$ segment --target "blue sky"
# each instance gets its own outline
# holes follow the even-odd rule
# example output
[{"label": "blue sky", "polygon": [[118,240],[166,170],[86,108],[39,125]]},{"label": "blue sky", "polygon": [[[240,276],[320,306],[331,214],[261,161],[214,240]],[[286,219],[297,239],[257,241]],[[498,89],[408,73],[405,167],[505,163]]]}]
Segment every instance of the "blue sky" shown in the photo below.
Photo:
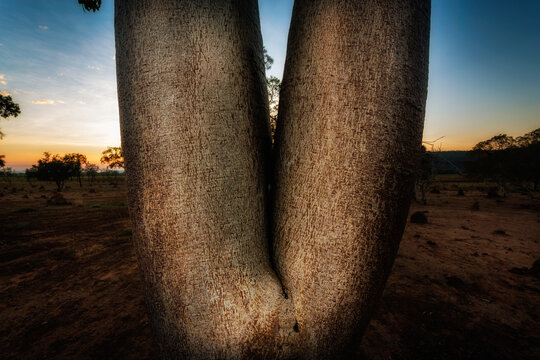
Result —
[{"label": "blue sky", "polygon": [[[43,151],[59,153],[80,152],[87,154],[92,161],[97,162],[102,149],[120,144],[115,75],[113,16],[113,0],[103,0],[102,9],[96,13],[84,13],[75,0],[0,0],[0,91],[11,94],[21,106],[22,114],[17,119],[0,120],[0,127],[7,135],[0,143],[0,154],[5,154],[8,166],[21,170],[35,162]],[[429,90],[424,138],[429,140],[444,136],[442,150],[467,149],[479,141],[499,133],[517,136],[540,126],[540,0],[505,1],[501,0],[433,0]],[[260,0],[261,25],[266,48],[275,61],[270,74],[281,78],[285,56],[293,0]]]}]

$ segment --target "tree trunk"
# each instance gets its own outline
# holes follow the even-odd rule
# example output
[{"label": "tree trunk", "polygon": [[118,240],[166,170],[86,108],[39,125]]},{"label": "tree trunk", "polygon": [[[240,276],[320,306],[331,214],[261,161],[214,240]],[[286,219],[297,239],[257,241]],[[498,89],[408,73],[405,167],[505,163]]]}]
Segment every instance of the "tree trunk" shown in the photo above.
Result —
[{"label": "tree trunk", "polygon": [[144,279],[148,308],[157,343],[164,358],[262,358],[286,356],[295,321],[289,301],[284,297],[281,284],[271,267],[268,248],[267,183],[265,172],[271,148],[268,120],[268,107],[257,1],[209,0],[190,1],[154,0],[117,0],[115,9],[116,53],[122,144],[125,158],[129,204],[139,265]]},{"label": "tree trunk", "polygon": [[332,357],[348,348],[351,342],[358,344],[375,304],[381,293],[395,257],[405,224],[414,184],[414,178],[421,141],[427,89],[430,4],[429,0],[377,0],[363,1],[341,0],[296,0],[290,29],[285,70],[281,92],[277,127],[274,220],[274,252],[278,270],[287,292],[291,295],[299,331],[298,346],[305,357],[317,358]]},{"label": "tree trunk", "polygon": [[[125,158],[129,204],[135,243],[156,342],[165,358],[315,358],[338,357],[358,342],[390,270],[405,222],[422,129],[426,93],[429,26],[429,0],[401,1],[304,0],[295,2],[279,115],[275,175],[269,160],[271,148],[268,123],[268,108],[257,0],[116,0],[115,15],[117,74],[123,150]],[[267,192],[273,186],[272,205]]]}]

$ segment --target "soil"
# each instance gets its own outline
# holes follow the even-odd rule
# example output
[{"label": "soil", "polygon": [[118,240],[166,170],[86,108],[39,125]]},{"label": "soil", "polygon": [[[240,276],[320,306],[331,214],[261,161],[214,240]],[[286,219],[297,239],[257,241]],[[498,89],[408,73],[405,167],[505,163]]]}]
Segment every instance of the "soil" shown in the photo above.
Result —
[{"label": "soil", "polygon": [[[410,214],[421,210],[430,220],[425,224],[408,223],[394,267],[378,307],[357,352],[358,359],[536,359],[540,357],[540,280],[534,264],[540,257],[540,201],[514,192],[505,198],[489,197],[482,184],[456,184],[441,182],[433,185],[438,192],[429,193],[427,205],[412,204]],[[75,181],[61,194],[71,204],[60,206],[47,205],[47,200],[54,196],[54,184],[30,183],[16,178],[11,185],[0,183],[0,358],[8,359],[152,359],[157,357],[144,305],[143,293],[133,248],[123,180],[102,181],[80,188]],[[464,189],[464,196],[456,196],[458,189]],[[476,201],[479,205],[477,210],[471,210]]]}]

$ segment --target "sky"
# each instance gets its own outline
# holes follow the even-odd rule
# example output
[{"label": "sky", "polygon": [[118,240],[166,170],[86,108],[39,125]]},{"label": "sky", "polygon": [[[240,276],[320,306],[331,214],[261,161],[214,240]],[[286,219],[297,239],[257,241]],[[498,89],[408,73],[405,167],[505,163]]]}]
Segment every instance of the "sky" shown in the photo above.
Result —
[{"label": "sky", "polygon": [[[120,138],[116,86],[113,17],[113,0],[103,0],[102,10],[95,13],[85,13],[75,0],[0,0],[0,91],[3,95],[10,94],[21,107],[22,113],[18,118],[0,119],[0,128],[6,135],[0,142],[0,153],[6,156],[7,165],[15,170],[23,170],[34,164],[44,151],[59,153],[79,152],[87,155],[90,161],[98,164],[101,152],[108,146],[120,146]],[[500,133],[518,136],[540,127],[540,6],[540,0],[432,0],[429,84],[424,139],[433,140],[445,136],[436,143],[443,150],[468,150],[478,142]],[[293,0],[258,0],[264,44],[275,63],[268,74],[281,78],[285,58],[288,32],[293,4]]]}]

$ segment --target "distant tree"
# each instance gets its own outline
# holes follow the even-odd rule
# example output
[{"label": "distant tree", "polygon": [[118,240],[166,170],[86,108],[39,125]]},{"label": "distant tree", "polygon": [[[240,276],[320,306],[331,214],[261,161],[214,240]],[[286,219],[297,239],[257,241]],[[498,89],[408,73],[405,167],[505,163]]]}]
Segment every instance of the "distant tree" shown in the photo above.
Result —
[{"label": "distant tree", "polygon": [[536,191],[540,180],[540,128],[515,139],[505,134],[499,134],[487,140],[479,142],[467,155],[472,159],[467,165],[466,171],[469,176],[481,179],[487,179],[496,182],[498,187],[498,191],[502,196],[506,196],[507,190],[507,184],[510,182],[516,184],[527,182],[533,184],[533,191]]},{"label": "distant tree", "polygon": [[4,118],[12,117],[16,117],[21,113],[19,105],[14,102],[11,96],[8,96],[0,95],[0,116]]},{"label": "distant tree", "polygon": [[81,179],[82,173],[82,166],[86,164],[87,163],[87,159],[85,155],[78,153],[69,153],[71,154],[66,154],[63,159],[72,170],[72,176],[76,176],[80,186],[81,187],[82,187],[82,183]]},{"label": "distant tree", "polygon": [[5,167],[5,166],[0,168],[0,176],[6,180],[10,187],[12,184],[12,179],[13,173],[11,168],[9,167]]},{"label": "distant tree", "polygon": [[504,150],[515,146],[516,142],[514,138],[505,134],[499,134],[487,140],[480,142],[474,146],[473,151],[491,151]]},{"label": "distant tree", "polygon": [[425,205],[427,203],[426,196],[426,192],[428,188],[431,184],[433,180],[434,173],[433,168],[434,166],[435,156],[432,152],[428,152],[425,146],[421,145],[421,153],[417,170],[415,182],[415,200],[421,204]]},{"label": "distant tree", "polygon": [[74,176],[77,176],[77,171],[80,171],[79,163],[74,158],[73,154],[68,154],[63,157],[45,152],[42,158],[38,160],[38,164],[32,166],[32,171],[34,171],[38,180],[45,181],[52,181],[56,183],[58,192],[64,188],[65,181]]},{"label": "distant tree", "polygon": [[533,145],[536,145],[540,143],[540,128],[537,129],[532,131],[522,136],[518,137],[515,141],[518,147],[523,148]]},{"label": "distant tree", "polygon": [[517,152],[519,153],[518,160],[518,176],[521,181],[529,182],[532,183],[532,191],[534,192],[538,191],[538,187],[540,183],[540,127],[516,139],[518,149]]},{"label": "distant tree", "polygon": [[7,167],[5,167],[6,163],[5,162],[5,155],[0,155],[0,176],[8,180],[10,186],[11,184],[11,168]]},{"label": "distant tree", "polygon": [[99,168],[97,165],[89,163],[87,163],[84,170],[84,173],[90,181],[90,186],[92,186],[95,179],[98,174]]},{"label": "distant tree", "polygon": [[109,147],[104,151],[102,152],[102,156],[100,160],[102,164],[106,164],[108,168],[112,169],[117,168],[124,168],[124,159],[121,147]]},{"label": "distant tree", "polygon": [[267,83],[269,103],[270,125],[272,137],[272,143],[274,142],[277,120],[278,115],[279,99],[279,94],[281,86],[281,81],[278,77],[271,76],[266,79]]},{"label": "distant tree", "polygon": [[[21,113],[19,105],[14,102],[13,101],[11,96],[0,95],[0,117],[5,118],[12,117],[16,117]],[[0,140],[6,135],[0,130]],[[0,158],[1,163],[4,163],[4,155],[0,155],[1,159]],[[1,167],[5,166],[5,164],[0,166]]]},{"label": "distant tree", "polygon": [[[281,81],[278,77],[271,76],[266,78],[266,82],[268,95],[269,108],[269,112],[270,116],[269,119],[271,131],[272,141],[273,144],[274,139],[277,121],[279,100],[279,94],[281,87]],[[266,70],[270,70],[272,66],[274,61],[272,57],[268,55],[267,50],[263,48],[265,67]]]},{"label": "distant tree", "polygon": [[265,47],[263,47],[263,55],[265,67],[266,70],[270,70],[273,64],[274,60],[270,55],[269,56]]},{"label": "distant tree", "polygon": [[78,3],[83,6],[83,7],[86,11],[90,11],[94,12],[98,10],[99,10],[100,6],[101,6],[102,0],[78,0]]},{"label": "distant tree", "polygon": [[[18,104],[14,103],[12,98],[13,97],[9,96],[0,95],[0,117],[5,118],[12,117],[16,117],[21,113],[20,108]],[[3,134],[0,130],[0,138],[1,140],[4,136],[4,132]]]},{"label": "distant tree", "polygon": [[35,167],[31,167],[33,168],[26,169],[25,172],[26,180],[30,183],[32,183],[32,180],[37,179],[37,168]]}]

